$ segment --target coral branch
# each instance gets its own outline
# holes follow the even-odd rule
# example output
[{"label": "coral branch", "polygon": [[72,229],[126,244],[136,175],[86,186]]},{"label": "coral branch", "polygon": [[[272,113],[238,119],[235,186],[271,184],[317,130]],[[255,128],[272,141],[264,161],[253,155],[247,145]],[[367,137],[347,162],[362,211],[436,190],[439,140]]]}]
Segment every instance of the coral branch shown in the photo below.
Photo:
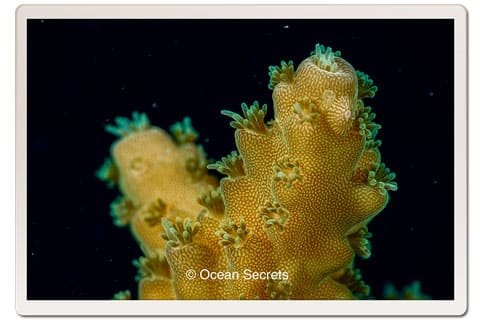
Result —
[{"label": "coral branch", "polygon": [[[130,225],[132,232],[144,250],[146,256],[137,260],[140,299],[344,299],[370,298],[370,288],[364,281],[359,270],[353,267],[356,256],[365,259],[372,256],[368,223],[384,209],[390,198],[388,192],[397,190],[395,175],[381,160],[379,147],[381,143],[376,137],[381,126],[375,122],[376,114],[361,99],[373,97],[378,89],[368,75],[355,69],[335,51],[317,43],[312,54],[299,64],[295,71],[292,60],[269,68],[270,86],[272,90],[274,118],[266,123],[267,105],[241,103],[243,115],[227,110],[220,112],[232,119],[237,149],[217,162],[207,165],[206,155],[202,147],[193,143],[199,138],[188,117],[169,128],[174,139],[159,128],[151,127],[145,114],[134,113],[132,120],[120,117],[106,130],[121,138],[112,146],[112,160],[107,160],[96,175],[110,186],[117,186],[124,195],[112,203],[112,214],[116,225]],[[239,276],[246,269],[269,277],[246,280]],[[213,272],[218,277],[206,281],[197,275],[205,270]],[[215,169],[226,176],[219,183],[206,169]],[[414,297],[419,291],[419,285],[414,284],[403,296]],[[389,289],[387,297],[402,296],[396,290]],[[120,293],[117,298],[129,297]]]}]

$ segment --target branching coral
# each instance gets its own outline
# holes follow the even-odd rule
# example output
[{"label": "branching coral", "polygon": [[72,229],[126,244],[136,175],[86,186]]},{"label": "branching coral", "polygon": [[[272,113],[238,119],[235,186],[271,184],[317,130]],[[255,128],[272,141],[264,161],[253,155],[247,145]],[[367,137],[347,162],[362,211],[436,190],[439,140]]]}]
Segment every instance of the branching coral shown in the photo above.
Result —
[{"label": "branching coral", "polygon": [[111,213],[117,226],[130,226],[132,232],[145,252],[145,257],[139,259],[135,264],[139,269],[139,297],[143,299],[162,299],[175,298],[172,283],[168,265],[164,253],[166,242],[162,237],[166,221],[180,219],[194,219],[203,207],[196,201],[202,191],[217,187],[218,183],[216,178],[207,172],[205,154],[202,149],[194,144],[198,134],[192,128],[189,118],[172,126],[171,131],[175,141],[162,129],[150,126],[148,119],[144,114],[134,113],[132,120],[121,117],[116,119],[116,125],[106,126],[107,131],[121,137],[111,148],[112,159],[108,159],[97,173],[98,177],[107,182],[110,186],[117,185],[123,194],[111,203]]},{"label": "branching coral", "polygon": [[[117,119],[117,126],[108,126],[107,131],[122,137],[112,148],[112,160],[107,161],[97,175],[112,185],[118,185],[124,196],[112,205],[116,225],[129,225],[147,255],[135,264],[141,269],[139,298],[176,299],[350,299],[370,296],[369,288],[354,265],[355,255],[366,259],[372,255],[367,225],[388,203],[390,191],[396,190],[395,175],[381,162],[377,134],[380,126],[374,122],[375,115],[362,99],[374,97],[377,88],[365,73],[357,71],[336,51],[318,44],[311,55],[294,70],[293,62],[281,62],[280,67],[271,67],[269,88],[273,89],[273,120],[265,122],[268,109],[266,104],[241,105],[243,115],[227,110],[221,113],[231,118],[238,150],[207,167],[225,175],[217,189],[217,180],[206,173],[206,162],[203,150],[193,144],[198,135],[191,126],[190,119],[171,127],[175,142],[162,130],[151,126],[145,116],[135,113],[132,121],[122,118]],[[218,276],[204,280],[200,275],[205,270]],[[254,279],[244,276],[246,272],[261,275]]]}]

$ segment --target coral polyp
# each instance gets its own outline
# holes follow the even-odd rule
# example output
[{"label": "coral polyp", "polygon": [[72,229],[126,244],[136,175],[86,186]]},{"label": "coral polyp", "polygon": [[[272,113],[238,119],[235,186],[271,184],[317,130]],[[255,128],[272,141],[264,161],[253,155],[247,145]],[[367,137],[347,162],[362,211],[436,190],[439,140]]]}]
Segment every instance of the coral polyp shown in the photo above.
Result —
[{"label": "coral polyp", "polygon": [[[366,259],[371,256],[369,222],[384,209],[389,200],[389,192],[397,189],[395,175],[381,160],[377,136],[380,126],[375,121],[375,114],[364,100],[375,96],[378,89],[367,74],[355,70],[340,54],[329,47],[317,45],[311,55],[295,68],[293,62],[282,61],[278,67],[269,67],[269,88],[273,90],[273,118],[266,122],[268,105],[241,103],[242,116],[234,111],[221,111],[231,119],[237,149],[217,162],[208,164],[203,149],[195,144],[198,134],[187,119],[170,127],[173,139],[162,129],[152,126],[144,114],[135,113],[132,120],[118,117],[116,126],[108,126],[107,130],[120,138],[112,147],[112,156],[97,174],[110,185],[117,185],[123,196],[111,204],[116,225],[130,225],[132,232],[146,254],[135,263],[139,270],[139,299],[352,299],[369,297],[370,290],[355,265],[355,257]],[[225,175],[220,181],[207,172],[207,168]],[[217,274],[215,278],[202,278],[202,273]],[[226,274],[240,277],[218,277]]]}]

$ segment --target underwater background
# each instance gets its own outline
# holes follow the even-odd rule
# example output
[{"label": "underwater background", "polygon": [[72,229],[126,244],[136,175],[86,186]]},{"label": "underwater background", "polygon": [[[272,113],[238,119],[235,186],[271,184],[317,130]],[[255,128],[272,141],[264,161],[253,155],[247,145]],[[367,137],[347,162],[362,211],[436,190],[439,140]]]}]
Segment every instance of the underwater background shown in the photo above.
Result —
[{"label": "underwater background", "polygon": [[434,299],[453,299],[453,154],[453,84],[453,20],[57,20],[28,20],[27,59],[27,132],[28,258],[27,291],[28,299],[111,299],[114,293],[127,288],[134,289],[136,269],[131,262],[143,254],[128,229],[115,227],[109,214],[109,205],[117,196],[116,190],[106,188],[95,176],[95,172],[109,154],[109,148],[115,138],[103,129],[117,116],[130,116],[133,110],[147,113],[153,125],[165,128],[186,116],[190,117],[209,158],[218,159],[235,149],[233,132],[228,119],[219,112],[223,109],[239,111],[241,102],[251,103],[255,100],[269,105],[268,119],[272,116],[271,92],[268,88],[268,66],[277,64],[282,60],[301,61],[319,42],[339,51],[356,68],[369,74],[379,88],[377,95],[369,101],[382,127],[378,136],[383,142],[381,149],[383,159],[396,174],[399,190],[393,193],[387,207],[368,226],[373,235],[371,259],[356,261],[375,298],[381,298],[384,286],[388,281],[401,288],[415,280],[421,281],[422,290]]}]

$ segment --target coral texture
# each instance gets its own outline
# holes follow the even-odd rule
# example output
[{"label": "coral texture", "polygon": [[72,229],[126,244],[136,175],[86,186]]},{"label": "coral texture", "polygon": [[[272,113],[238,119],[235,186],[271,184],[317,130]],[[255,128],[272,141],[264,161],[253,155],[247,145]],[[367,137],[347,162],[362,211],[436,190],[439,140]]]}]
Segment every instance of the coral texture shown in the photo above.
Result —
[{"label": "coral texture", "polygon": [[[163,130],[150,126],[146,116],[135,113],[133,120],[117,118],[117,126],[108,126],[106,130],[121,137],[112,147],[112,160],[107,160],[97,174],[111,186],[117,185],[124,195],[111,205],[116,225],[129,225],[146,255],[135,262],[139,269],[139,299],[351,299],[369,296],[369,288],[354,265],[355,257],[368,258],[371,254],[368,224],[389,202],[389,191],[396,190],[395,175],[381,162],[377,134],[380,126],[374,122],[375,115],[363,99],[374,97],[377,90],[369,76],[356,70],[332,48],[317,45],[312,53],[295,69],[292,60],[269,68],[270,81],[269,88],[273,90],[273,118],[266,122],[267,106],[254,101],[252,105],[242,104],[242,115],[225,110],[221,113],[232,118],[231,125],[235,130],[236,151],[207,166],[203,150],[194,144],[197,134],[187,119],[171,128],[175,143]],[[207,167],[225,175],[218,184],[217,179],[206,172]],[[129,298],[131,294],[122,292],[116,298]]]}]

